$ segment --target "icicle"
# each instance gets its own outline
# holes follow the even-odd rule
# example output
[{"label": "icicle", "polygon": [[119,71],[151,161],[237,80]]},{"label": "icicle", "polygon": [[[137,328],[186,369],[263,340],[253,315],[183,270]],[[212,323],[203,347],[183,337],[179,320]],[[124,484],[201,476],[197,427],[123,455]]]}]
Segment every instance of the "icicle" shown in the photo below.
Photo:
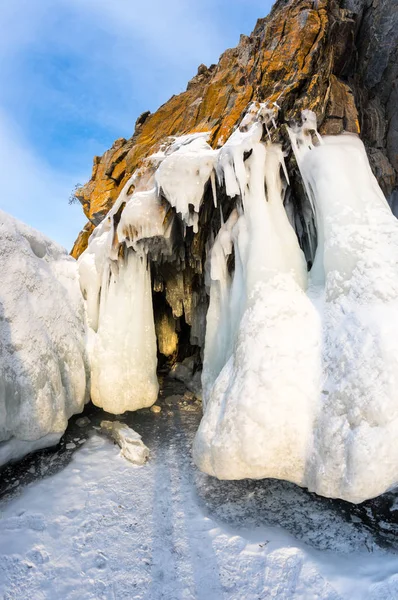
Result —
[{"label": "icicle", "polygon": [[[298,482],[305,476],[307,433],[313,426],[319,377],[318,358],[320,336],[317,314],[302,289],[306,284],[306,268],[304,258],[283,207],[283,186],[280,175],[283,158],[281,147],[261,144],[262,122],[253,123],[245,132],[236,131],[220,152],[220,164],[228,168],[233,165],[243,200],[243,213],[235,212],[233,228],[223,226],[214,244],[212,255],[210,306],[208,311],[203,376],[202,377],[206,410],[194,444],[194,458],[199,467],[206,472],[221,478],[263,477],[267,473],[271,476],[288,476]],[[231,251],[231,241],[234,246],[235,270],[231,281],[226,265],[226,257]],[[277,440],[273,434],[274,430],[281,432]],[[293,454],[295,458],[294,468],[290,459]]]},{"label": "icicle", "polygon": [[210,389],[232,351],[231,329],[229,301],[231,280],[227,268],[227,260],[232,251],[232,230],[238,219],[238,212],[234,210],[225,224],[223,223],[212,247],[210,265],[210,303],[207,315],[207,322],[206,329],[204,367],[202,379],[203,389],[203,400],[206,405]]},{"label": "icicle", "polygon": [[110,264],[104,271],[101,295],[98,331],[92,339],[90,351],[91,375],[91,397],[94,404],[111,413],[120,414],[128,410],[135,410],[152,405],[157,400],[158,384],[156,374],[157,359],[150,276],[146,258],[142,258],[133,251],[128,251],[126,258],[117,265]]},{"label": "icicle", "polygon": [[176,139],[166,153],[166,157],[161,163],[156,172],[156,180],[163,193],[169,202],[181,216],[187,226],[192,226],[196,233],[198,229],[198,218],[200,206],[203,198],[205,186],[212,175],[219,153],[211,148],[207,143],[203,134],[194,134],[190,136],[185,136]]},{"label": "icicle", "polygon": [[212,191],[213,197],[214,207],[217,208],[217,194],[215,177],[215,173],[214,168],[211,173],[211,181]]},{"label": "icicle", "polygon": [[220,213],[221,227],[225,226],[224,225],[224,218],[221,204],[220,206]]}]

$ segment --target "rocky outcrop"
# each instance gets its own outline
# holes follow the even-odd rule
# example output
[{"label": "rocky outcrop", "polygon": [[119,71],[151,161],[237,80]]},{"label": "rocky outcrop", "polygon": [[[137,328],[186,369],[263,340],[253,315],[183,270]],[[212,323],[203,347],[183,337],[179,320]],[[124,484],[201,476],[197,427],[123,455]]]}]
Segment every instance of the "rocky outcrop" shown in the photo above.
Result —
[{"label": "rocky outcrop", "polygon": [[[217,65],[201,66],[184,93],[173,97],[153,114],[147,112],[138,117],[132,139],[118,139],[103,156],[94,158],[92,179],[76,193],[89,220],[73,247],[72,255],[77,258],[85,249],[92,231],[105,217],[133,173],[151,173],[146,159],[163,147],[170,137],[205,131],[210,133],[209,142],[214,149],[220,147],[240,122],[250,103],[256,101],[279,106],[278,122],[282,124],[295,120],[303,108],[316,112],[320,134],[360,133],[364,141],[374,172],[391,203],[398,202],[397,116],[393,113],[397,98],[397,1],[343,0],[278,0],[268,17],[259,19],[252,34],[241,38],[238,47],[225,51]],[[195,353],[195,347],[203,346],[207,298],[205,286],[206,245],[220,228],[220,215],[213,205],[211,190],[209,185],[200,210],[198,232],[187,229],[176,218],[175,233],[174,262],[152,262],[153,301],[159,352],[171,360],[180,360]],[[287,159],[290,183],[288,199],[302,223],[298,236],[307,258],[311,263],[310,236],[304,215],[308,208],[301,179],[291,152]],[[286,131],[281,127],[268,135],[290,152]],[[227,217],[233,204],[221,187],[217,192]]]},{"label": "rocky outcrop", "polygon": [[398,2],[394,0],[346,0],[345,5],[355,16],[355,33],[353,45],[354,57],[351,68],[346,69],[345,74],[354,93],[355,101],[360,117],[361,135],[366,145],[373,169],[385,194],[393,200],[397,195],[398,175],[398,116],[397,112],[398,100]]},{"label": "rocky outcrop", "polygon": [[[238,47],[225,51],[217,65],[199,67],[197,75],[189,82],[186,92],[173,97],[153,114],[145,113],[137,119],[134,135],[130,140],[120,139],[101,157],[95,157],[91,181],[76,192],[90,223],[78,238],[72,253],[76,257],[83,251],[86,244],[88,227],[98,225],[115,201],[128,178],[142,163],[144,159],[158,149],[167,137],[202,131],[211,131],[210,142],[214,148],[226,140],[241,118],[249,103],[254,100],[277,102],[285,120],[291,119],[304,107],[316,111],[323,132],[359,131],[359,122],[356,105],[348,79],[353,72],[356,21],[348,10],[340,7],[335,1],[322,0],[315,4],[311,0],[287,1],[279,0],[269,16],[259,20],[251,36],[242,36]],[[361,113],[361,121],[367,120]]]}]

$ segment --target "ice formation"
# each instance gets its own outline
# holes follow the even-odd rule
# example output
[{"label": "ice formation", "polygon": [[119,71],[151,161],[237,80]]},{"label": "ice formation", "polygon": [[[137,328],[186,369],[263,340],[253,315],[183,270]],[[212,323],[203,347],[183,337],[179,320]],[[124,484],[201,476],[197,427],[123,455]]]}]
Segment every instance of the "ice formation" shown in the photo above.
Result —
[{"label": "ice formation", "polygon": [[[256,119],[247,132],[239,131],[221,151],[219,168],[224,172],[227,193],[241,196],[243,206],[239,217],[233,213],[216,238],[211,256],[211,296],[208,314],[203,379],[206,409],[194,443],[194,460],[203,471],[223,479],[276,477],[291,480],[319,494],[359,502],[382,493],[398,483],[398,256],[398,225],[371,171],[363,145],[357,136],[346,134],[322,139],[317,132],[315,114],[304,110],[302,126],[288,130],[299,168],[316,217],[318,245],[307,289],[303,258],[283,207],[282,158],[280,148],[262,143]],[[231,277],[227,268],[227,259],[234,247],[235,269]]]},{"label": "ice formation", "polygon": [[312,286],[309,291],[323,318],[323,346],[322,350],[323,378],[319,413],[314,431],[314,452],[309,462],[306,484],[321,495],[344,498],[357,503],[380,494],[398,483],[398,447],[396,442],[398,433],[398,222],[392,213],[371,171],[363,144],[357,136],[347,134],[324,138],[317,147],[302,142],[302,132],[290,131],[292,142],[304,181],[315,206],[319,242],[311,277]]},{"label": "ice formation", "polygon": [[205,186],[211,177],[213,189],[214,203],[217,204],[217,200],[215,188],[214,168],[219,154],[207,144],[208,132],[179,137],[170,147],[167,154],[156,172],[156,181],[167,199],[180,215],[187,226],[193,226],[194,233],[198,231],[198,220],[200,206],[203,198]]},{"label": "ice formation", "polygon": [[[157,349],[152,299],[150,260],[159,262],[176,259],[173,253],[173,224],[177,212],[185,226],[197,231],[199,210],[207,182],[212,182],[215,205],[217,201],[215,187],[215,164],[218,154],[206,142],[208,132],[172,139],[168,146],[149,158],[146,165],[126,183],[117,201],[105,219],[92,235],[87,249],[79,259],[81,289],[85,298],[89,328],[89,353],[91,369],[91,396],[95,404],[114,414],[151,406],[156,400],[158,392],[157,369]],[[200,336],[201,310],[192,311],[192,299],[184,299],[183,277],[181,273],[167,283],[166,297],[175,317],[181,316],[184,311],[190,313],[194,338]],[[167,355],[175,351],[177,336],[165,315],[157,325],[157,330],[166,333],[158,347]]]},{"label": "ice formation", "polygon": [[2,275],[0,290],[0,464],[15,460],[32,451],[56,444],[65,431],[69,417],[83,410],[84,402],[88,400],[87,379],[88,370],[85,346],[84,309],[78,283],[78,275],[75,261],[67,255],[65,250],[39,233],[1,211],[0,216],[0,271]]},{"label": "ice formation", "polygon": [[[184,316],[191,329],[191,343],[204,344],[202,385],[205,412],[194,443],[194,459],[201,470],[224,479],[276,477],[289,480],[323,495],[359,502],[382,493],[398,482],[398,449],[395,444],[398,423],[398,225],[370,169],[364,146],[357,136],[347,134],[322,138],[317,132],[315,114],[303,110],[302,125],[287,130],[309,200],[299,216],[291,196],[282,147],[272,141],[277,125],[278,107],[252,103],[240,125],[222,147],[215,151],[209,146],[207,133],[196,133],[171,140],[128,181],[114,207],[90,239],[89,246],[80,259],[80,275],[90,328],[89,349],[92,377],[91,391],[94,403],[115,414],[151,405],[157,399],[157,353],[149,264],[169,262],[179,265],[165,282],[154,280],[154,291],[162,290],[168,309],[156,321],[156,332],[163,337],[157,346],[167,357],[175,354],[178,343],[174,320]],[[210,296],[206,329],[204,323],[205,300],[185,279],[186,260],[176,253],[176,229],[185,237],[188,227],[198,233],[200,209],[207,186],[212,186],[215,211],[221,211],[220,231],[207,234],[208,260],[206,270]],[[220,189],[233,200],[222,206],[217,197],[215,175]],[[312,265],[309,275],[300,240]]]},{"label": "ice formation", "polygon": [[[129,200],[128,191],[132,184],[130,180],[126,185],[118,201],[102,224],[95,231],[88,248],[79,259],[80,283],[86,302],[89,331],[89,357],[91,369],[91,396],[93,403],[107,411],[115,414],[150,406],[157,400],[158,384],[156,373],[157,357],[155,327],[153,315],[151,282],[147,255],[150,244],[163,234],[166,238],[170,226],[166,218],[167,207],[162,206],[154,190],[135,192]],[[125,244],[121,253],[119,239]],[[124,206],[124,210],[120,216],[119,208]]]},{"label": "ice formation", "polygon": [[[321,330],[319,317],[306,294],[306,263],[283,206],[284,188],[281,177],[284,164],[280,146],[262,143],[263,127],[261,121],[255,121],[246,132],[237,131],[219,154],[228,193],[235,195],[238,190],[242,198],[241,215],[233,212],[216,239],[211,256],[211,294],[207,325],[203,376],[205,411],[194,445],[194,459],[203,471],[223,479],[277,477],[301,483],[305,475],[306,462],[316,411],[316,401],[320,378],[320,352]],[[227,259],[234,246],[235,270],[231,278],[227,266]]]},{"label": "ice formation", "polygon": [[135,431],[124,423],[116,421],[101,421],[101,430],[118,444],[121,449],[121,455],[135,465],[140,466],[144,465],[147,461],[149,457],[149,450],[142,441],[141,436]]}]

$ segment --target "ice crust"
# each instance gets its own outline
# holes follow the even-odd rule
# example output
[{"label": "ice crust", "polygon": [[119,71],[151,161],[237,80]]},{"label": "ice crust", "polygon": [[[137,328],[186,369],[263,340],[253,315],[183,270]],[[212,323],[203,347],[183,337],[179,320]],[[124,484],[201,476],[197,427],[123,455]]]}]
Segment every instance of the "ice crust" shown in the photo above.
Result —
[{"label": "ice crust", "polygon": [[147,461],[149,457],[149,450],[142,441],[141,436],[135,431],[124,423],[116,421],[101,421],[101,430],[118,444],[121,449],[121,455],[135,465],[140,466],[144,465]]},{"label": "ice crust", "polygon": [[81,412],[88,397],[87,381],[88,369],[85,345],[84,308],[80,291],[76,261],[69,256],[65,250],[35,230],[0,211],[0,269],[1,275],[0,298],[0,464],[15,460],[37,449],[56,444],[67,427],[67,421],[73,414]]},{"label": "ice crust", "polygon": [[[281,181],[281,149],[260,142],[254,123],[246,134],[238,133],[245,144],[234,144],[234,152],[228,151],[226,186],[232,196],[239,190],[243,203],[242,214],[227,221],[216,238],[211,257],[211,295],[208,315],[203,377],[205,412],[194,443],[194,460],[201,470],[222,479],[275,477],[295,482],[321,495],[340,498],[357,503],[385,492],[398,483],[398,225],[370,169],[364,146],[357,136],[346,134],[322,139],[317,132],[315,114],[304,110],[302,126],[289,130],[293,149],[316,218],[318,245],[307,288],[302,255],[282,205],[284,186]],[[231,277],[225,265],[233,242],[236,269]],[[243,154],[253,151],[245,162]]]}]

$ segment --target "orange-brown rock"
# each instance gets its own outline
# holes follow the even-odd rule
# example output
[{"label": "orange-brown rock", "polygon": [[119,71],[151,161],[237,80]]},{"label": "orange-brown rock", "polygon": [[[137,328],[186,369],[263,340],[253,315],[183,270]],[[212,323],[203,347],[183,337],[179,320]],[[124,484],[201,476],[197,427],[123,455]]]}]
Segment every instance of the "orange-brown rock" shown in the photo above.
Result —
[{"label": "orange-brown rock", "polygon": [[[76,193],[91,224],[82,231],[73,249],[73,255],[77,257],[85,249],[91,225],[98,225],[115,201],[127,180],[149,155],[155,152],[166,138],[199,131],[210,131],[210,144],[217,147],[226,140],[240,120],[249,103],[254,100],[276,102],[280,108],[280,120],[287,121],[297,116],[300,110],[307,108],[316,111],[321,133],[359,132],[361,123],[366,127],[368,119],[359,102],[365,77],[354,77],[358,69],[355,63],[356,47],[362,43],[360,18],[367,0],[278,0],[268,17],[259,19],[251,36],[242,36],[237,47],[226,51],[220,58],[219,63],[208,68],[202,64],[184,93],[174,96],[153,114],[145,113],[137,120],[134,134],[130,140],[120,139],[100,158],[95,158],[91,180]],[[385,191],[391,193],[396,182],[396,172],[391,165],[388,153],[378,142],[377,151],[374,147],[372,165]],[[355,6],[348,10],[351,1]]]},{"label": "orange-brown rock", "polygon": [[84,227],[82,231],[79,233],[78,237],[75,242],[71,254],[76,259],[83,253],[86,248],[88,244],[88,240],[95,227],[90,221]]}]

